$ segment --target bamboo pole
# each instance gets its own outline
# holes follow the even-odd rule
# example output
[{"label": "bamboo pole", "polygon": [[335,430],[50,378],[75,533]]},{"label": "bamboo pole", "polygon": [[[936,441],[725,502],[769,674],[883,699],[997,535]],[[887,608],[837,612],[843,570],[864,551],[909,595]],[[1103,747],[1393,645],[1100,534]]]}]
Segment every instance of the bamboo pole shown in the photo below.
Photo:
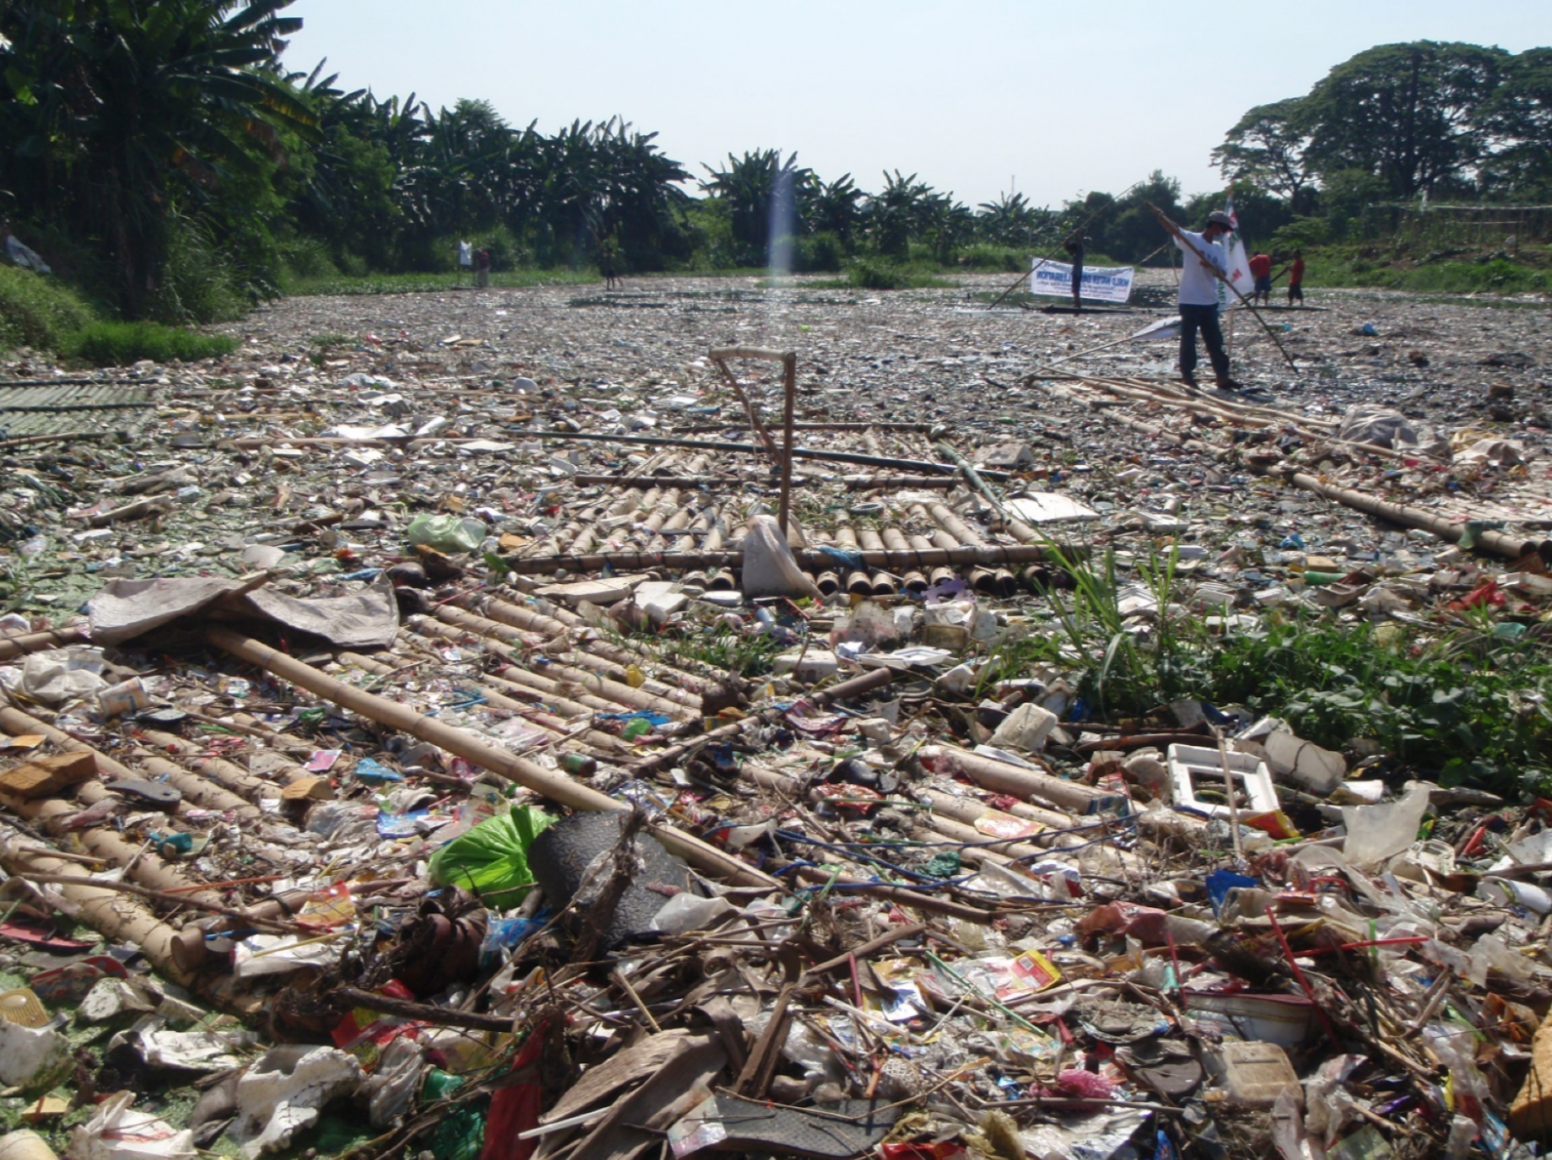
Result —
[{"label": "bamboo pole", "polygon": [[[408,706],[351,687],[256,640],[223,625],[208,624],[204,636],[210,644],[351,711],[426,741],[563,805],[580,810],[623,810],[629,805],[519,757],[474,734],[417,713]],[[649,827],[669,852],[677,854],[701,870],[744,885],[778,889],[780,884],[764,873],[699,840],[659,823]]]},{"label": "bamboo pole", "polygon": [[951,490],[959,486],[960,480],[953,477],[932,476],[928,477],[908,476],[898,477],[876,476],[845,476],[841,481],[848,490],[879,490],[938,489]]},{"label": "bamboo pole", "polygon": [[[845,585],[848,593],[870,597],[873,593],[873,586],[869,577],[865,571],[858,569],[848,571],[845,577]],[[859,545],[856,534],[852,528],[846,525],[838,525],[833,532],[836,547],[848,553],[857,552]]]},{"label": "bamboo pole", "polygon": [[[634,436],[592,432],[578,432],[551,430],[527,434],[540,439],[577,440],[655,446],[663,445],[689,447],[706,450],[764,455],[765,449],[751,443],[676,439],[651,436]],[[794,447],[791,454],[795,458],[915,471],[951,473],[957,470],[953,465],[930,461],[873,456],[850,452],[830,451]],[[1010,476],[1007,472],[987,470],[981,474],[990,478],[1005,479]],[[358,446],[368,441],[357,441]]]},{"label": "bamboo pole", "polygon": [[[887,550],[902,558],[906,555],[914,556],[915,552],[903,532],[898,528],[891,525],[884,528],[881,533],[881,537]],[[906,590],[915,593],[923,592],[929,585],[927,577],[918,569],[909,563],[896,566],[903,570],[901,574],[901,583]]]},{"label": "bamboo pole", "polygon": [[[1305,473],[1291,472],[1284,477],[1297,486],[1354,509],[1405,526],[1425,530],[1448,542],[1459,543],[1466,530],[1464,525],[1427,511],[1381,499],[1353,489],[1329,484]],[[1552,553],[1552,540],[1537,541],[1519,539],[1496,530],[1482,530],[1475,535],[1475,542],[1477,546],[1499,557],[1511,560],[1539,552]]]},{"label": "bamboo pole", "polygon": [[[580,473],[569,477],[569,482],[578,486],[604,486],[640,489],[664,486],[695,489],[728,488],[749,484],[769,486],[780,482],[779,472],[773,472],[771,476],[750,475],[746,476],[672,476],[638,477]],[[798,486],[827,483],[829,479],[803,476],[793,478],[792,484]]]},{"label": "bamboo pole", "polygon": [[[876,570],[870,578],[873,596],[891,596],[897,593],[898,585],[894,576],[882,570]],[[878,531],[870,526],[861,526],[856,531],[861,547],[873,551],[885,551],[885,545]]]},{"label": "bamboo pole", "polygon": [[1036,797],[1054,804],[1058,809],[1084,811],[1090,803],[1105,795],[1095,788],[1056,777],[1050,774],[1002,762],[949,745],[938,745],[922,750],[922,757],[935,761],[934,768],[940,772],[959,772],[984,788],[1021,797]]},{"label": "bamboo pole", "polygon": [[0,638],[0,662],[23,654],[63,647],[87,640],[85,635],[80,629],[63,629],[10,636]]},{"label": "bamboo pole", "polygon": [[488,597],[476,592],[467,592],[456,597],[451,603],[470,611],[476,611],[494,620],[537,633],[547,639],[564,635],[568,626],[561,620],[521,605],[494,597]]},{"label": "bamboo pole", "polygon": [[197,977],[180,963],[174,951],[179,932],[159,919],[145,906],[120,892],[78,882],[79,866],[30,847],[8,846],[0,851],[0,861],[9,873],[25,877],[30,874],[60,876],[73,880],[57,887],[67,900],[80,908],[83,921],[113,941],[138,947],[159,973],[181,986],[193,986]]},{"label": "bamboo pole", "polygon": [[[518,574],[566,571],[585,573],[609,569],[621,573],[661,568],[676,572],[711,567],[740,569],[743,557],[742,550],[710,552],[650,553],[615,552],[583,555],[539,557],[506,557],[505,562]],[[922,537],[922,545],[907,549],[859,550],[865,566],[895,571],[913,566],[945,569],[951,573],[954,565],[1034,564],[1047,559],[1047,548],[1039,544],[966,546],[940,547]],[[824,571],[833,565],[827,555],[812,549],[797,549],[793,552],[800,567],[806,572]],[[1086,555],[1084,546],[1063,547],[1062,551]]]}]

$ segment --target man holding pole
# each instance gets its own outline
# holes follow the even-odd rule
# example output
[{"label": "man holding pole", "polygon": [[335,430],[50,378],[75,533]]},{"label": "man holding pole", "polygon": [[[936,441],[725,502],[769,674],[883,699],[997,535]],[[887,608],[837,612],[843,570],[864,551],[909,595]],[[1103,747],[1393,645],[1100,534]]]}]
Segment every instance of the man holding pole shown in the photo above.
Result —
[{"label": "man holding pole", "polygon": [[1197,362],[1196,333],[1200,329],[1220,389],[1235,390],[1241,387],[1230,378],[1230,368],[1219,320],[1218,280],[1227,275],[1227,255],[1218,239],[1231,232],[1232,222],[1224,211],[1212,211],[1201,234],[1181,229],[1175,236],[1175,243],[1183,252],[1183,266],[1178,298],[1181,321],[1180,369],[1182,381],[1191,386],[1198,385],[1194,373]]}]

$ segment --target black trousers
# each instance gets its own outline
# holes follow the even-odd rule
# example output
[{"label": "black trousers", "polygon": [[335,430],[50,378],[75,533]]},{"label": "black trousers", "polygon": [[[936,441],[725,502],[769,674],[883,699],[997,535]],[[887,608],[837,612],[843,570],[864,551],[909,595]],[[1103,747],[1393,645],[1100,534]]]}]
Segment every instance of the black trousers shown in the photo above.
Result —
[{"label": "black trousers", "polygon": [[1217,306],[1180,304],[1181,315],[1180,368],[1182,375],[1192,375],[1197,364],[1196,335],[1200,328],[1216,378],[1229,379],[1229,360],[1224,347]]}]

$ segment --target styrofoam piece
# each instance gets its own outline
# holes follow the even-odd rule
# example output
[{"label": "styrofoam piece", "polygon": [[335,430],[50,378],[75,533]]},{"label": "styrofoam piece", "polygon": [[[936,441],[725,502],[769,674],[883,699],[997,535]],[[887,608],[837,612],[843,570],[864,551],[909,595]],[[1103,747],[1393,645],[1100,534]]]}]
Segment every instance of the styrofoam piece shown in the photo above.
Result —
[{"label": "styrofoam piece", "polygon": [[991,744],[998,747],[1012,747],[1033,753],[1042,749],[1050,732],[1059,723],[1056,715],[1037,705],[1026,703],[1016,706],[998,727],[990,740]]},{"label": "styrofoam piece", "polygon": [[[1227,805],[1199,801],[1196,795],[1197,788],[1222,791],[1224,787],[1223,760],[1218,749],[1174,744],[1169,747],[1168,757],[1173,803],[1176,809],[1190,811],[1214,818],[1227,818],[1230,812]],[[1230,775],[1250,803],[1239,810],[1240,815],[1253,815],[1278,810],[1280,805],[1270,772],[1265,764],[1250,754],[1227,752]]]},{"label": "styrofoam piece", "polygon": [[1276,1043],[1255,1041],[1232,1041],[1222,1044],[1221,1057],[1224,1071],[1223,1084],[1230,1102],[1241,1106],[1270,1109],[1286,1091],[1297,1103],[1302,1104],[1304,1093],[1298,1077],[1283,1047]]}]

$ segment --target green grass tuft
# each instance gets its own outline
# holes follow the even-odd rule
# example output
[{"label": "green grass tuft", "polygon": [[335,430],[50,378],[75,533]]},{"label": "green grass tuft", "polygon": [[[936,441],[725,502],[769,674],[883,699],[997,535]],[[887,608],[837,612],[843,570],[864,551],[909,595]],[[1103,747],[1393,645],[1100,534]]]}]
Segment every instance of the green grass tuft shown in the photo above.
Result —
[{"label": "green grass tuft", "polygon": [[237,339],[224,335],[210,335],[154,323],[98,321],[86,325],[65,338],[59,350],[67,356],[100,366],[124,366],[146,359],[161,363],[176,360],[187,362],[219,357],[232,353],[237,347]]},{"label": "green grass tuft", "polygon": [[56,350],[67,334],[88,324],[95,316],[90,307],[66,286],[54,278],[28,270],[0,264],[0,350],[24,345],[43,350]]}]

